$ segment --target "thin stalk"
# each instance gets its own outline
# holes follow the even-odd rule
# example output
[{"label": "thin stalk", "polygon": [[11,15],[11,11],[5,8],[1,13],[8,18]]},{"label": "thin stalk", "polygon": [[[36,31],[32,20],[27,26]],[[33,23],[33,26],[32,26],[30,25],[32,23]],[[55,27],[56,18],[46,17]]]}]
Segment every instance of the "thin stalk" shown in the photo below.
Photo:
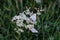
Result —
[{"label": "thin stalk", "polygon": [[21,8],[21,13],[23,10],[23,0],[20,0]]},{"label": "thin stalk", "polygon": [[[42,40],[46,39],[44,37],[44,31],[43,20],[42,15],[41,17],[41,23],[42,21],[41,25],[42,29],[42,33],[43,39]],[[43,0],[41,0],[41,4],[40,2],[41,5],[41,8],[43,8]]]},{"label": "thin stalk", "polygon": [[[41,24],[42,28],[42,32],[43,40],[44,40],[44,28],[43,24],[43,19],[41,20],[42,22]],[[42,19],[42,16],[41,17]]]},{"label": "thin stalk", "polygon": [[18,0],[15,0],[16,4],[16,8],[19,10]]},{"label": "thin stalk", "polygon": [[19,32],[18,34],[18,39],[16,40],[20,40],[20,36],[21,37]]}]

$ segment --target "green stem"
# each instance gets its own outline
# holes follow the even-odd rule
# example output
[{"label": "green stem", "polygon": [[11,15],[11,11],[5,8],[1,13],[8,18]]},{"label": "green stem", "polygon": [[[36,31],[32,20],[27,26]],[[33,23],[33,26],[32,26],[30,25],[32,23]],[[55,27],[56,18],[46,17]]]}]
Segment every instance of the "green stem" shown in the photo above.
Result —
[{"label": "green stem", "polygon": [[[43,40],[44,40],[44,29],[43,22],[43,18],[42,20],[42,26],[41,24],[42,28],[42,32]],[[42,19],[42,16],[41,17]]]},{"label": "green stem", "polygon": [[21,13],[23,10],[23,0],[20,0],[21,8]]}]

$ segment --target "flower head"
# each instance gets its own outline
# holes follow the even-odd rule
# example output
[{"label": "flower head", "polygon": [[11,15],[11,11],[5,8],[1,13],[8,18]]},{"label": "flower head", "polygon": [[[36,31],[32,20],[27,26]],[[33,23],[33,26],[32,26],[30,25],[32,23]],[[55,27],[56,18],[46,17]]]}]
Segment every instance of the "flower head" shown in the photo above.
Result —
[{"label": "flower head", "polygon": [[37,11],[37,15],[41,15],[40,10],[39,12],[39,8]]},{"label": "flower head", "polygon": [[[16,28],[14,29],[17,33],[22,32],[24,32],[23,28],[22,30],[23,27],[30,30],[30,31],[34,33],[38,33],[38,32],[34,27],[34,26],[36,23],[36,14],[37,10],[36,9],[33,13],[33,10],[31,13],[29,9],[31,8],[27,8],[27,10],[26,10],[21,13],[20,12],[18,16],[14,16],[12,19],[12,21],[17,20],[15,22],[18,27],[17,26],[17,30]],[[39,14],[39,9],[38,12]],[[25,23],[26,21],[26,25]],[[36,11],[36,12],[35,13],[35,11]],[[28,18],[28,16],[29,16],[29,17]]]}]

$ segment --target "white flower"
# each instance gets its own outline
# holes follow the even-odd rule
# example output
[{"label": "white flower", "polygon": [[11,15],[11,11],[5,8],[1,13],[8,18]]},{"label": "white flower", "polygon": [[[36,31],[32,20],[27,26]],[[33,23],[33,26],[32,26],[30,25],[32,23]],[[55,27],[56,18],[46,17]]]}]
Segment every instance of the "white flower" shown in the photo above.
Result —
[{"label": "white flower", "polygon": [[21,19],[23,17],[19,16],[14,16],[12,19],[12,21]]},{"label": "white flower", "polygon": [[21,16],[21,19],[26,20],[26,15],[23,13],[22,13],[18,16]]},{"label": "white flower", "polygon": [[34,33],[38,33],[38,31],[33,27],[35,26],[30,24],[25,27],[25,28],[30,30],[30,31]]},{"label": "white flower", "polygon": [[17,20],[16,23],[20,23],[24,21],[22,20]]},{"label": "white flower", "polygon": [[23,29],[19,29],[16,31],[23,32],[25,31]]},{"label": "white flower", "polygon": [[33,10],[31,13],[29,9],[31,8],[26,8],[26,11],[24,11],[26,15],[30,15],[30,17],[33,13]]},{"label": "white flower", "polygon": [[16,17],[17,20],[21,20],[23,17],[19,15],[17,16]]},{"label": "white flower", "polygon": [[38,32],[35,28],[31,28],[30,31],[34,33],[38,33]]},{"label": "white flower", "polygon": [[[19,27],[18,29],[15,28],[14,30],[16,31],[18,34],[19,32],[24,32],[24,30],[23,29],[20,29],[21,27],[25,27],[26,29],[29,29],[30,31],[34,33],[38,33],[38,31],[34,27],[35,24],[36,24],[36,13],[33,14],[33,12],[30,12],[30,10],[28,9],[25,11],[21,13],[19,13],[19,15],[18,16],[15,16],[13,17],[12,21],[17,20],[15,21],[17,26]],[[23,23],[24,22],[24,19],[27,22],[28,25],[25,24]],[[30,17],[28,17],[26,15],[30,15]],[[38,11],[37,14],[41,13]],[[24,12],[26,12],[24,13]],[[30,23],[32,23],[30,24]],[[26,13],[26,14],[25,14]]]},{"label": "white flower", "polygon": [[27,24],[31,23],[32,22],[28,17],[26,20]]},{"label": "white flower", "polygon": [[34,14],[29,18],[34,22],[36,21],[36,14]]},{"label": "white flower", "polygon": [[23,20],[17,20],[16,23],[16,25],[20,27],[25,26],[23,24]]},{"label": "white flower", "polygon": [[28,15],[31,13],[28,8],[25,12],[27,16]]},{"label": "white flower", "polygon": [[35,21],[36,22],[31,22],[34,24],[38,23]]},{"label": "white flower", "polygon": [[15,16],[16,19],[19,19],[19,16]]},{"label": "white flower", "polygon": [[18,29],[14,28],[15,31]]},{"label": "white flower", "polygon": [[42,6],[40,10],[41,12],[44,11],[46,10],[44,9],[42,9]]},{"label": "white flower", "polygon": [[14,16],[12,19],[12,21],[16,20],[17,18],[17,16]]},{"label": "white flower", "polygon": [[30,24],[29,24],[24,28],[31,30],[29,29],[34,28],[34,25]]},{"label": "white flower", "polygon": [[37,3],[41,3],[41,0],[35,0],[36,2]]},{"label": "white flower", "polygon": [[28,15],[32,16],[33,12],[33,11]]},{"label": "white flower", "polygon": [[20,29],[19,29],[15,32],[19,33],[20,32],[24,32],[24,30]]},{"label": "white flower", "polygon": [[38,9],[37,11],[37,15],[41,15],[40,11]]},{"label": "white flower", "polygon": [[19,33],[19,31],[16,31],[16,33]]},{"label": "white flower", "polygon": [[20,16],[22,13],[19,13]]},{"label": "white flower", "polygon": [[22,22],[20,23],[16,23],[17,26],[22,27],[24,26]]}]

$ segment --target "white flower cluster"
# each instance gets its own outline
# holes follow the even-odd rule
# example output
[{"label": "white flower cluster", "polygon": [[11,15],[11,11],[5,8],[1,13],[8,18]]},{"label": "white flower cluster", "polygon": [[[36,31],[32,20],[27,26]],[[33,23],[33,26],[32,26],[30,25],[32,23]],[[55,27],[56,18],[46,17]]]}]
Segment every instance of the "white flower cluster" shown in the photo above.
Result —
[{"label": "white flower cluster", "polygon": [[[37,10],[37,13],[33,14],[34,13],[29,11],[31,10],[28,9],[26,10],[21,13],[19,13],[18,17],[17,15],[12,18],[12,22],[15,21],[17,26],[18,26],[18,30],[17,28],[13,29],[17,31],[15,32],[24,32],[23,28],[22,30],[23,27],[30,30],[30,31],[34,33],[38,33],[38,32],[34,27],[34,26],[36,23],[36,15],[40,15],[42,14],[38,11],[40,10]],[[26,16],[29,15],[31,17]],[[24,24],[24,22],[25,22],[25,23]],[[21,27],[22,27],[22,28],[21,29]]]},{"label": "white flower cluster", "polygon": [[41,0],[35,0],[36,2],[37,3],[41,3]]}]

